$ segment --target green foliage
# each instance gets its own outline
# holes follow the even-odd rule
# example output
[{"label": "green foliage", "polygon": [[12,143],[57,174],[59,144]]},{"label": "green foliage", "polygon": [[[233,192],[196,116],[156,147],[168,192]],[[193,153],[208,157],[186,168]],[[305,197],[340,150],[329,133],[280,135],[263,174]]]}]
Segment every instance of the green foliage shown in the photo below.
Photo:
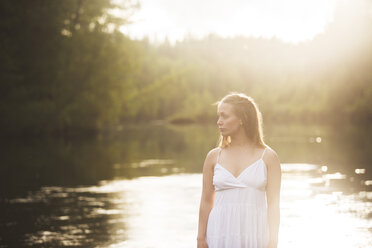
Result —
[{"label": "green foliage", "polygon": [[[266,120],[285,122],[293,121],[314,122],[318,123],[347,121],[356,124],[369,124],[372,120],[371,110],[372,66],[372,32],[370,26],[372,19],[367,10],[361,10],[362,15],[358,17],[359,26],[357,30],[351,25],[346,24],[353,20],[347,13],[336,13],[335,21],[328,26],[326,32],[318,36],[312,41],[295,45],[288,44],[274,39],[268,40],[242,37],[224,38],[212,35],[203,39],[187,39],[172,46],[165,42],[159,46],[151,46],[145,41],[141,44],[149,59],[145,59],[142,68],[145,80],[141,77],[136,80],[140,98],[145,97],[146,101],[139,100],[137,115],[144,119],[167,119],[175,123],[215,121],[215,108],[210,105],[230,91],[241,91],[253,97],[257,102]],[[176,85],[176,90],[169,90],[168,85]],[[183,76],[176,78],[177,72]]]},{"label": "green foliage", "polygon": [[[147,39],[137,41],[131,40],[118,31],[118,27],[129,22],[129,13],[137,8],[130,0],[124,1],[124,7],[112,4],[110,0],[73,0],[55,1],[37,0],[31,1],[25,0],[15,1],[5,0],[0,2],[1,62],[0,130],[8,134],[35,134],[56,133],[65,134],[97,131],[120,123],[137,122],[161,119],[176,123],[202,122],[215,123],[216,109],[212,104],[231,91],[241,91],[253,97],[263,113],[264,119],[279,122],[297,121],[314,122],[332,122],[349,121],[360,124],[367,124],[372,122],[372,45],[371,16],[366,14],[357,17],[360,24],[356,30],[339,12],[324,34],[317,36],[313,41],[294,45],[275,40],[239,37],[223,39],[213,34],[203,39],[188,38],[173,45],[166,41],[159,45],[150,44]],[[113,15],[113,8],[121,8],[124,18]]]},{"label": "green foliage", "polygon": [[137,46],[116,29],[127,20],[110,16],[108,10],[118,6],[111,4],[111,0],[100,0],[88,1],[82,0],[48,1],[43,0],[25,1],[2,1],[1,25],[3,52],[6,59],[2,61],[1,66],[4,70],[1,74],[2,94],[0,106],[2,116],[0,124],[1,129],[9,133],[34,133],[59,132],[68,133],[72,130],[97,130],[106,125],[112,125],[117,123],[124,110],[129,104],[128,99],[131,94],[133,83],[131,76],[136,70],[138,62],[136,56]]}]

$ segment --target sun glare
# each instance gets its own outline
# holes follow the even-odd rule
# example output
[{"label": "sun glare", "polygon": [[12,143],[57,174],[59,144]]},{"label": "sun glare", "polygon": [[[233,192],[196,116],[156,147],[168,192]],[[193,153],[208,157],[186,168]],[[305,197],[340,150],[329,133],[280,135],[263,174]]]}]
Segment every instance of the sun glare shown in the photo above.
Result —
[{"label": "sun glare", "polygon": [[200,38],[212,33],[225,37],[230,37],[238,35],[269,38],[275,37],[287,42],[295,43],[312,39],[318,34],[323,32],[326,26],[332,19],[336,2],[332,0],[266,0],[256,1],[222,0],[214,1],[212,5],[210,1],[198,1],[194,0],[186,1],[156,0],[141,0],[141,8],[133,17],[133,25],[122,26],[121,30],[133,38],[142,38],[146,36],[153,41],[161,41],[167,38],[171,43],[190,35],[196,38]]}]

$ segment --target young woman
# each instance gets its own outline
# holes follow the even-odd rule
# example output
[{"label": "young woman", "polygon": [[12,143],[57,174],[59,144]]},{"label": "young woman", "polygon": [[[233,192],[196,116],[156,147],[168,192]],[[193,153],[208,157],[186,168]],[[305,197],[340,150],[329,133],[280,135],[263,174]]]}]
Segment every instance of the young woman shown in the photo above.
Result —
[{"label": "young woman", "polygon": [[275,151],[263,143],[262,130],[262,118],[257,106],[252,98],[240,93],[232,93],[227,95],[219,101],[217,110],[218,118],[217,124],[221,134],[219,146],[213,149],[207,154],[203,167],[203,186],[200,206],[197,244],[198,248],[277,248],[280,217],[280,198],[281,176],[280,162]]}]

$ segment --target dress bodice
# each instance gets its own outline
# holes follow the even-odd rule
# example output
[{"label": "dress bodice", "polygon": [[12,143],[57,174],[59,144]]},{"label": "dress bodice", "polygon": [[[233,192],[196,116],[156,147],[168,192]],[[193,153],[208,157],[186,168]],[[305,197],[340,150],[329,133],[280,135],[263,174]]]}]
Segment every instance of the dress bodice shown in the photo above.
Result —
[{"label": "dress bodice", "polygon": [[228,189],[237,188],[244,188],[248,187],[263,191],[264,191],[267,183],[267,172],[266,165],[262,158],[245,168],[238,177],[236,177],[220,164],[217,162],[214,168],[213,184],[216,192]]},{"label": "dress bodice", "polygon": [[263,159],[264,154],[266,150],[266,147],[260,159],[259,159],[245,168],[240,174],[240,175],[236,177],[228,170],[222,165],[218,162],[221,149],[218,155],[216,165],[215,163],[214,170],[213,183],[216,192],[228,189],[237,188],[244,188],[248,187],[263,191],[264,191],[267,183],[267,170],[266,165]]}]

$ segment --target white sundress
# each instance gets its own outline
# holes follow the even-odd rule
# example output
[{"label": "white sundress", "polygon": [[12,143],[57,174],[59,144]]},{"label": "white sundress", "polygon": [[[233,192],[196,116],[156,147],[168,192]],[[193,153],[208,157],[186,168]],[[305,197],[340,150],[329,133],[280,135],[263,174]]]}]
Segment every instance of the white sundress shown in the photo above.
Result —
[{"label": "white sundress", "polygon": [[210,212],[207,223],[206,240],[209,248],[266,248],[269,241],[269,230],[266,197],[267,169],[263,157],[267,148],[265,148],[260,159],[259,159],[244,169],[237,178],[218,162],[219,157],[222,149],[220,149],[214,169],[213,184],[215,188],[215,198],[213,207]]}]

